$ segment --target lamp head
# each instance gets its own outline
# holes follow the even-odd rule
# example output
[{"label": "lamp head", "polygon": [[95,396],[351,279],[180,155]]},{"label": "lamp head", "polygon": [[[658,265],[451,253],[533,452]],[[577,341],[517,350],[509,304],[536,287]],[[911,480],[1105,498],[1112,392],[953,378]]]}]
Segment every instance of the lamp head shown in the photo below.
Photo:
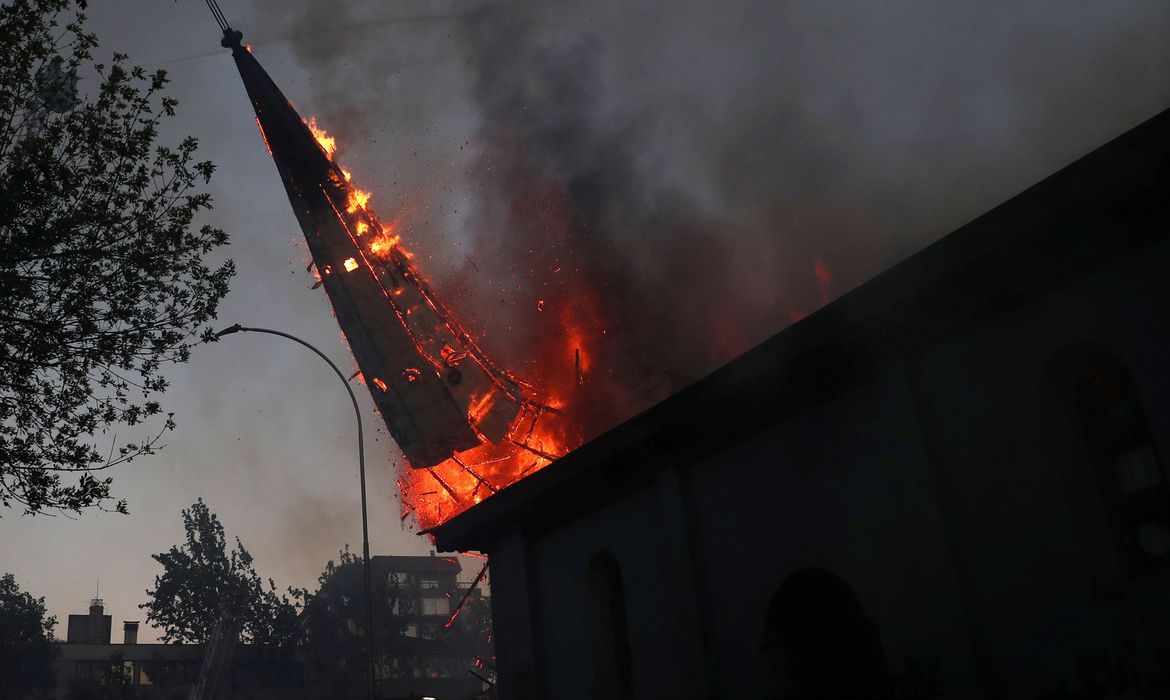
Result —
[{"label": "lamp head", "polygon": [[217,340],[226,335],[236,333],[244,329],[243,327],[238,323],[221,330],[214,334],[214,338]]}]

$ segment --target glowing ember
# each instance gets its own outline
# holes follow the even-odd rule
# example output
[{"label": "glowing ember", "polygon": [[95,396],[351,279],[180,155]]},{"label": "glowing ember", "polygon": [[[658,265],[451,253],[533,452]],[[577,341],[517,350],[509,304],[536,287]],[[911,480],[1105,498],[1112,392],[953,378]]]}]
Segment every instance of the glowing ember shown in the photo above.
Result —
[{"label": "glowing ember", "polygon": [[347,258],[343,264],[346,270],[351,272],[357,269],[359,266],[358,262],[353,258]]},{"label": "glowing ember", "polygon": [[359,221],[356,226],[356,231],[357,235],[364,235],[369,229],[369,225],[364,221]]},{"label": "glowing ember", "polygon": [[264,131],[263,127],[258,117],[257,116],[256,122],[261,134],[267,152],[271,157],[273,154],[267,136]]}]

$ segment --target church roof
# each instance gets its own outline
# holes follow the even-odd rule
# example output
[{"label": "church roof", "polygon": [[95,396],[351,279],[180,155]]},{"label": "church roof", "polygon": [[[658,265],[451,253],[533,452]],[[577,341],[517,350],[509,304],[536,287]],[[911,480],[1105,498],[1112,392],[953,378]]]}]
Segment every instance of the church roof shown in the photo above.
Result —
[{"label": "church roof", "polygon": [[430,531],[440,549],[448,551],[490,550],[501,533],[517,528],[539,532],[574,519],[651,480],[656,470],[696,461],[870,376],[881,359],[906,355],[956,335],[975,323],[1016,310],[1094,269],[1140,253],[1150,244],[1170,236],[1170,109],[1104,145],[786,329],[677,394],[580,447],[543,470],[512,485]]}]

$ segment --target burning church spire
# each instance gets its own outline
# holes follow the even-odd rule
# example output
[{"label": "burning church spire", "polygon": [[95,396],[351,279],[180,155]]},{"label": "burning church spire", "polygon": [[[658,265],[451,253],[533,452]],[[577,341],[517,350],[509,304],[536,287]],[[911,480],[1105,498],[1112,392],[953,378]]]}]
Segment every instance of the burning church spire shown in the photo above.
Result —
[{"label": "burning church spire", "polygon": [[[399,482],[408,510],[414,508],[424,528],[436,523],[558,457],[564,450],[537,427],[538,418],[557,411],[532,399],[527,387],[491,361],[443,304],[401,245],[392,225],[384,224],[367,205],[369,195],[357,189],[332,157],[333,145],[312,122],[305,122],[242,42],[242,33],[231,28],[213,2],[208,2],[224,34],[221,45],[230,49],[252,105],[265,145],[273,158],[306,241],[314,266],[378,411],[412,468]],[[418,503],[420,495],[432,503],[425,508]]]}]

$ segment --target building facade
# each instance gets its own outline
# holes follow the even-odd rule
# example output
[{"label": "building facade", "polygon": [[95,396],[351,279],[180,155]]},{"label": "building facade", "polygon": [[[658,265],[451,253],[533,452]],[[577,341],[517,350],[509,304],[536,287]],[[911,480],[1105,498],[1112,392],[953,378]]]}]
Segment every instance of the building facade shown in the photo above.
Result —
[{"label": "building facade", "polygon": [[501,697],[510,699],[867,697],[1034,698],[1170,697],[1170,212],[1170,113],[1163,113],[1087,156],[796,324],[689,388],[432,531],[441,550],[486,552],[492,563],[494,619]]},{"label": "building facade", "polygon": [[[490,655],[488,608],[486,599],[474,592],[456,622],[451,619],[470,584],[458,580],[463,567],[455,557],[428,556],[371,556],[371,584],[373,595],[374,662],[377,696],[384,698],[432,697],[441,699],[469,697],[482,689],[476,658]],[[317,595],[310,601],[301,617],[310,687],[315,697],[330,697],[342,688],[361,695],[363,675],[353,670],[365,668],[364,605],[364,584],[361,560],[345,562],[328,572]]]},{"label": "building facade", "polygon": [[[66,642],[59,644],[55,697],[65,700],[104,697],[116,697],[168,700],[187,700],[201,672],[204,658],[204,644],[138,644],[138,621],[123,621],[123,636],[120,643],[114,643],[111,633],[111,615],[105,615],[102,600],[96,599],[91,602],[88,615],[69,615]],[[239,644],[235,649],[220,696],[225,700],[244,698],[254,700],[306,698],[304,664],[288,651]]]}]

